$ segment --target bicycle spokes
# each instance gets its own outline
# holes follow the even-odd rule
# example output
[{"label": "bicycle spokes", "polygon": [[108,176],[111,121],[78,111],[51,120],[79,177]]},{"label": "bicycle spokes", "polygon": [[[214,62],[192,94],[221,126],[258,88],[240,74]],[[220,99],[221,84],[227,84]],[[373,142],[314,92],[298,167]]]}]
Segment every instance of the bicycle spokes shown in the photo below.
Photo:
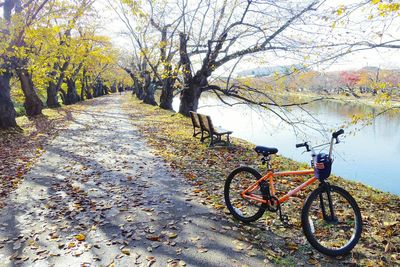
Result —
[{"label": "bicycle spokes", "polygon": [[[256,179],[251,173],[246,172],[242,172],[236,174],[233,178],[230,185],[229,198],[232,206],[234,210],[239,216],[246,217],[250,217],[258,212],[262,204],[251,198],[243,197],[243,191],[255,183]],[[259,187],[256,187],[250,192],[253,197],[262,199],[262,193]]]},{"label": "bicycle spokes", "polygon": [[322,246],[335,249],[339,249],[347,245],[347,244],[353,237],[356,230],[354,210],[345,198],[336,192],[329,192],[325,191],[321,193],[320,192],[318,201],[313,202],[309,210],[308,219],[312,233],[317,240]]}]

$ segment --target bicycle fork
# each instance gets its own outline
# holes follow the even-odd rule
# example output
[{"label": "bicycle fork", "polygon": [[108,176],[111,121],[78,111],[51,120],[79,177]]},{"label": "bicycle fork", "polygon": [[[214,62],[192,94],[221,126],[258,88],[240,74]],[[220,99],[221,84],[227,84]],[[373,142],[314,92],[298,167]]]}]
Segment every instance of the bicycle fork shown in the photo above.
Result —
[{"label": "bicycle fork", "polygon": [[[322,211],[323,219],[328,223],[337,223],[338,220],[337,219],[335,215],[332,198],[331,195],[330,185],[327,183],[325,183],[321,186],[324,186],[326,190],[326,191],[319,194],[320,204],[321,209]],[[326,193],[328,202],[329,214],[328,216],[328,213],[326,209],[324,201],[324,197],[323,194]]]}]

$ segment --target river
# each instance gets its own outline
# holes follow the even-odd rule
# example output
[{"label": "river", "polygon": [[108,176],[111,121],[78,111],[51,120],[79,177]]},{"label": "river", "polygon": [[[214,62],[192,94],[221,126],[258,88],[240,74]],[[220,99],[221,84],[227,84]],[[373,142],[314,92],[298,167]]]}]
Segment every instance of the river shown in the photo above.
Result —
[{"label": "river", "polygon": [[[222,105],[220,101],[213,96],[206,95],[201,97],[198,112],[212,116],[214,124],[233,131],[233,136],[243,139],[258,145],[277,147],[281,155],[303,162],[310,162],[310,153],[302,153],[305,149],[296,149],[294,144],[310,140],[313,145],[328,141],[328,136],[333,129],[338,129],[354,114],[363,114],[374,112],[374,108],[356,103],[347,103],[332,101],[324,101],[316,102],[306,106],[306,111],[296,108],[292,108],[288,116],[293,119],[300,120],[309,125],[322,129],[322,133],[306,126],[302,126],[295,129],[281,120],[270,111],[249,105],[238,105],[232,106]],[[341,139],[341,143],[335,146],[334,155],[333,173],[349,180],[358,181],[378,189],[400,195],[400,113],[386,113],[373,120],[371,124],[363,127],[359,125],[353,125],[345,129],[346,134]],[[173,105],[176,111],[179,105],[179,99],[175,98]],[[316,124],[315,119],[323,123]]]}]

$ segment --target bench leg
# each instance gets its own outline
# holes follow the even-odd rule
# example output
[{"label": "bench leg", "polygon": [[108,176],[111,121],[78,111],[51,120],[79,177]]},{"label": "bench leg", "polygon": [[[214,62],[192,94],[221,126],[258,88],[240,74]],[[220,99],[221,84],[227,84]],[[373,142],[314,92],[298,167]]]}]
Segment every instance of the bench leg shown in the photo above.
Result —
[{"label": "bench leg", "polygon": [[201,133],[200,131],[198,132],[194,131],[193,137],[195,137]]},{"label": "bench leg", "polygon": [[202,131],[202,136],[200,140],[202,142],[204,142],[205,139],[210,138],[210,134],[206,131]]},{"label": "bench leg", "polygon": [[209,147],[213,147],[218,144],[222,146],[222,145],[225,146],[229,147],[231,145],[230,136],[231,135],[227,134],[227,140],[222,140],[222,135],[217,135],[216,137],[212,137],[210,141]]},{"label": "bench leg", "polygon": [[213,134],[212,136],[211,134],[210,139],[209,147],[213,147],[214,145],[215,144]]}]

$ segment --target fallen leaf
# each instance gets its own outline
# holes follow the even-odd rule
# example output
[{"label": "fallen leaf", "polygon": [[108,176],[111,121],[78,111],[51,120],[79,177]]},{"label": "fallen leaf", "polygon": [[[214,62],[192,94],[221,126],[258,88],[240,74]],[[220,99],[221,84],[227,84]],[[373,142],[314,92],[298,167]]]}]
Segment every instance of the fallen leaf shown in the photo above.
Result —
[{"label": "fallen leaf", "polygon": [[67,246],[68,248],[72,248],[76,246],[76,243],[74,242],[69,242]]},{"label": "fallen leaf", "polygon": [[197,251],[200,253],[205,253],[209,250],[203,247],[198,247]]},{"label": "fallen leaf", "polygon": [[146,236],[146,239],[153,241],[160,241],[160,236]]},{"label": "fallen leaf", "polygon": [[196,241],[200,240],[200,236],[194,236],[196,237],[192,237],[189,239],[193,242],[198,242]]},{"label": "fallen leaf", "polygon": [[177,237],[178,235],[176,233],[170,232],[166,235],[171,239],[173,239]]},{"label": "fallen leaf", "polygon": [[320,263],[319,262],[317,259],[310,257],[308,261],[306,262],[312,265],[316,265]]},{"label": "fallen leaf", "polygon": [[148,261],[156,261],[154,256],[147,256],[146,259]]},{"label": "fallen leaf", "polygon": [[292,242],[288,242],[287,241],[286,246],[289,250],[294,251],[298,250],[298,245],[296,243]]},{"label": "fallen leaf", "polygon": [[123,248],[121,251],[122,253],[126,255],[130,255],[130,250],[126,248]]},{"label": "fallen leaf", "polygon": [[79,241],[85,241],[86,237],[84,234],[80,233],[81,234],[75,235],[75,239]]}]

